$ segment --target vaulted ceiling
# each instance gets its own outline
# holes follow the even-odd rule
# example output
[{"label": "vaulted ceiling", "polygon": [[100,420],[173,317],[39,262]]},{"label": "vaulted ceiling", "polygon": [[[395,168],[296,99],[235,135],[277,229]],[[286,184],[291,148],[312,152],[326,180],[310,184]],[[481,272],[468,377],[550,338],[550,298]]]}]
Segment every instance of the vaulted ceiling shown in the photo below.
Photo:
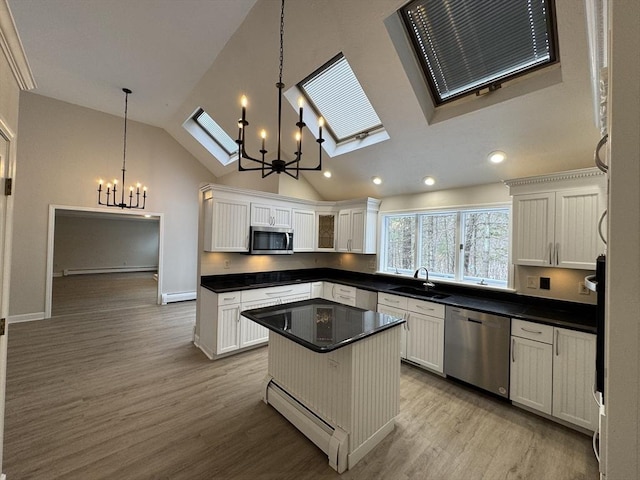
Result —
[{"label": "vaulted ceiling", "polygon": [[[390,140],[332,158],[325,156],[324,167],[334,174],[329,180],[315,171],[303,175],[323,199],[334,200],[366,196],[380,197],[498,182],[506,179],[591,166],[592,150],[599,137],[594,120],[584,2],[556,2],[561,63],[529,78],[511,82],[485,97],[470,97],[447,107],[434,109],[394,13],[406,0],[288,0],[285,15],[284,83],[291,87],[341,51],[345,55],[388,132]],[[120,116],[123,108],[122,87],[133,89],[129,102],[129,118],[163,128],[218,177],[237,171],[236,163],[224,167],[184,130],[182,123],[201,106],[232,136],[236,136],[240,94],[250,97],[249,120],[256,133],[253,149],[257,150],[259,128],[276,131],[276,115],[280,2],[270,0],[8,0],[37,84],[36,93]],[[282,132],[293,131],[297,113],[285,103]],[[494,150],[504,150],[509,158],[502,165],[489,164],[487,154]],[[310,164],[315,157],[315,144],[310,142],[303,148]],[[294,152],[294,142],[284,135],[284,152]],[[420,180],[429,174],[438,182],[430,188]],[[384,180],[378,187],[370,181],[375,174]]]}]

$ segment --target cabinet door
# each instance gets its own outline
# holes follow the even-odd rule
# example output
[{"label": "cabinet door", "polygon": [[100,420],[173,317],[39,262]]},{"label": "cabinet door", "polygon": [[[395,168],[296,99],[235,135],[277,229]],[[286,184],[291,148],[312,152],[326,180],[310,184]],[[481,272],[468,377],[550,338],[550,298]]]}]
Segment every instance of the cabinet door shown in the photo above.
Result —
[{"label": "cabinet door", "polygon": [[[404,319],[406,315],[406,311],[401,309],[381,304],[377,304],[377,312],[384,313],[395,317]],[[406,328],[406,322],[401,330],[400,341],[400,354],[401,358],[406,359],[407,357],[407,350],[406,345],[407,341]]]},{"label": "cabinet door", "polygon": [[301,210],[295,209],[293,212],[293,228],[294,232],[293,239],[293,247],[295,252],[305,252],[314,251],[315,245],[315,234],[316,230],[315,225],[316,216],[314,211],[310,210]]},{"label": "cabinet door", "polygon": [[[248,251],[249,217],[249,203],[232,200],[214,198],[211,209],[212,213],[211,230],[211,244],[204,247],[209,251],[217,251],[244,252]],[[210,235],[205,235],[206,239]],[[209,222],[205,222],[205,226]]]},{"label": "cabinet door", "polygon": [[319,213],[318,211],[316,219],[317,232],[315,249],[319,251],[335,251],[336,231],[336,213]]},{"label": "cabinet door", "polygon": [[338,228],[336,244],[336,251],[346,252],[350,251],[351,241],[351,210],[341,210],[338,214]]},{"label": "cabinet door", "polygon": [[225,353],[232,352],[240,348],[240,304],[233,304],[231,305],[225,305],[218,307],[217,330],[217,343],[216,354],[220,355]]},{"label": "cabinet door", "polygon": [[251,226],[272,226],[271,206],[261,204],[251,203]]},{"label": "cabinet door", "polygon": [[595,380],[595,335],[555,327],[554,331],[553,360],[553,402],[552,415],[595,432],[598,420],[598,410],[592,394]]},{"label": "cabinet door", "polygon": [[272,226],[276,227],[285,228],[292,228],[292,209],[288,207],[280,206],[272,206],[272,215],[273,221]]},{"label": "cabinet door", "polygon": [[602,251],[603,245],[598,236],[597,232],[601,209],[600,191],[596,188],[584,189],[564,191],[556,193],[556,214],[555,237],[556,244],[555,263],[558,267],[595,270],[595,260]]},{"label": "cabinet door", "polygon": [[[248,347],[265,343],[268,341],[268,329],[251,320],[241,315],[240,322],[240,348]],[[278,299],[270,299],[266,300],[259,300],[251,302],[242,303],[242,310],[247,310],[276,305],[279,303]]]},{"label": "cabinet door", "polygon": [[537,194],[519,195],[513,196],[513,263],[518,265],[549,266],[556,260],[553,258],[555,233],[555,192]]},{"label": "cabinet door", "polygon": [[408,360],[435,371],[441,373],[443,372],[444,353],[444,319],[416,313],[409,311],[406,326],[406,358]]},{"label": "cabinet door", "polygon": [[323,282],[323,291],[322,298],[328,300],[334,301],[335,286],[336,284],[329,282]]},{"label": "cabinet door", "polygon": [[364,253],[365,241],[366,213],[364,209],[353,209],[351,212],[351,236],[350,251],[354,253]]},{"label": "cabinet door", "polygon": [[552,411],[552,345],[523,338],[512,336],[511,341],[510,395],[510,400],[551,415]]},{"label": "cabinet door", "polygon": [[311,298],[323,298],[323,282],[319,281],[320,282],[315,282],[311,283]]}]

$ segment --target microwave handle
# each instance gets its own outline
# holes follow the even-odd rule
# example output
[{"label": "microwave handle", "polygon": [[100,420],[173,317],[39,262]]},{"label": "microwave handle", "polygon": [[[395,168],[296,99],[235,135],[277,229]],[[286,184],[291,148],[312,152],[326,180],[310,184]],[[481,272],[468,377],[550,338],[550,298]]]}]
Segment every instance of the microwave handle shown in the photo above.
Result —
[{"label": "microwave handle", "polygon": [[289,233],[285,233],[286,241],[286,250],[289,250],[290,244],[290,237]]}]

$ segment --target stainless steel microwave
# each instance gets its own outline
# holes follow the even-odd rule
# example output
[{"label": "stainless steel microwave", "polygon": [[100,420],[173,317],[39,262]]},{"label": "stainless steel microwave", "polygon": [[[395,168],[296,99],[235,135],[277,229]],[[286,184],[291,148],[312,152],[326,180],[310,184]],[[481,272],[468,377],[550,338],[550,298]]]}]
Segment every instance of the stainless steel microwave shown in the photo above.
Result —
[{"label": "stainless steel microwave", "polygon": [[250,254],[293,254],[293,229],[289,228],[265,227],[258,227],[252,226],[250,229]]}]

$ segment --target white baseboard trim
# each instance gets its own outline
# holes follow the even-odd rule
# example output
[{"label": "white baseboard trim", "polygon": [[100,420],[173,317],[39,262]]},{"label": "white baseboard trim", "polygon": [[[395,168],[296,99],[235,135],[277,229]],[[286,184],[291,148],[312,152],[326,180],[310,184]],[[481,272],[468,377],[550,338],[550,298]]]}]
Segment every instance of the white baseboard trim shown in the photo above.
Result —
[{"label": "white baseboard trim", "polygon": [[190,292],[170,293],[162,294],[162,304],[165,305],[169,303],[179,302],[183,301],[194,300],[196,299],[196,291]]},{"label": "white baseboard trim", "polygon": [[113,267],[97,268],[75,269],[64,269],[62,273],[63,276],[74,275],[89,274],[112,273],[127,273],[136,272],[157,271],[159,267],[155,266],[132,266],[130,267]]},{"label": "white baseboard trim", "polygon": [[197,344],[194,340],[194,345],[200,349],[210,360],[215,360],[216,358],[215,353],[205,346],[200,344],[199,341],[199,337]]},{"label": "white baseboard trim", "polygon": [[[7,319],[8,324],[28,322],[32,321],[45,320],[45,312],[36,312],[34,313],[14,315],[10,315]],[[2,480],[1,476],[0,480]]]}]

